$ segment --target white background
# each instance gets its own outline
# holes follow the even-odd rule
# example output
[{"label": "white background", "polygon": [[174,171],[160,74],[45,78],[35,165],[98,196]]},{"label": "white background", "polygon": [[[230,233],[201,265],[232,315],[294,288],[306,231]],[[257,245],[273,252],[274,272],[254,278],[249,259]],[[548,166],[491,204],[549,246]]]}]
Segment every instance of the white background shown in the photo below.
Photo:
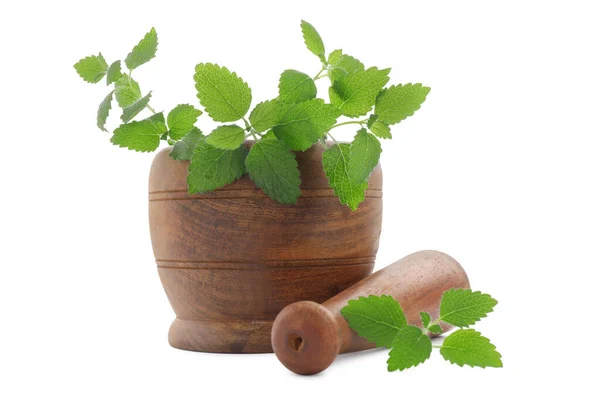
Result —
[{"label": "white background", "polygon": [[[598,394],[592,387],[598,377],[598,280],[600,233],[600,26],[595,1],[507,1],[409,1],[209,1],[99,1],[13,1],[0,4],[0,93],[3,147],[0,162],[2,254],[0,284],[0,399],[96,399],[343,398],[519,398],[563,395],[569,398]],[[445,251],[463,263],[474,288],[491,294],[500,301],[495,312],[477,326],[503,353],[504,369],[471,369],[450,365],[435,352],[423,366],[399,373],[387,373],[385,350],[342,356],[325,372],[315,377],[298,377],[282,367],[273,355],[216,355],[170,349],[166,336],[173,314],[159,282],[153,258],[147,224],[147,176],[153,155],[129,152],[109,144],[109,135],[95,128],[96,107],[108,91],[104,84],[84,84],[71,66],[82,57],[102,51],[108,62],[123,58],[153,25],[161,41],[156,59],[135,71],[143,91],[153,90],[153,108],[167,110],[179,103],[197,104],[192,77],[197,62],[219,62],[240,74],[252,87],[255,103],[275,96],[280,72],[291,67],[314,75],[321,65],[305,48],[299,29],[300,18],[308,20],[320,31],[328,51],[341,48],[370,66],[392,67],[391,83],[421,82],[433,88],[421,111],[393,128],[394,140],[384,142],[384,224],[377,269],[414,251],[427,248]],[[338,139],[350,139],[355,129],[337,130]],[[119,121],[115,111],[109,123],[113,129]],[[327,99],[326,86],[320,86],[320,95]],[[208,131],[207,117],[199,126]]]}]

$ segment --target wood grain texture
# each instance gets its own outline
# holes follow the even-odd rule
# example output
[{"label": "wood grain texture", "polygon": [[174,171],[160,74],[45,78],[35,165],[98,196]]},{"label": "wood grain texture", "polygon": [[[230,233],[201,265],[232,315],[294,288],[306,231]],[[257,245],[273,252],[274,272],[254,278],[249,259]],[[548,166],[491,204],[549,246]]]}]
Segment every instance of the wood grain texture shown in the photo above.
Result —
[{"label": "wood grain texture", "polygon": [[[349,300],[363,296],[388,294],[392,296],[401,304],[409,324],[420,326],[420,311],[428,312],[434,320],[439,317],[439,306],[443,292],[451,288],[470,288],[469,281],[464,270],[458,262],[444,253],[429,250],[411,254],[364,279],[321,304],[310,301],[303,301],[288,305],[280,313],[274,322],[272,334],[272,346],[279,360],[289,369],[294,372],[307,375],[319,373],[328,367],[335,359],[338,353],[351,352],[375,347],[375,345],[358,336],[348,325],[340,310],[347,305]],[[452,327],[442,322],[441,326],[445,333]]]},{"label": "wood grain texture", "polygon": [[161,281],[177,317],[169,332],[169,343],[176,348],[199,351],[243,353],[272,352],[270,333],[274,317],[285,305],[301,300],[324,301],[369,275],[372,271],[378,247],[382,214],[382,174],[379,165],[370,177],[367,197],[356,212],[352,212],[335,197],[322,170],[321,158],[323,150],[322,146],[314,146],[305,152],[296,153],[302,180],[301,195],[296,205],[284,205],[271,200],[246,177],[213,192],[188,195],[186,182],[188,162],[175,161],[168,156],[170,149],[159,151],[152,165],[149,184],[149,214],[152,243]]}]

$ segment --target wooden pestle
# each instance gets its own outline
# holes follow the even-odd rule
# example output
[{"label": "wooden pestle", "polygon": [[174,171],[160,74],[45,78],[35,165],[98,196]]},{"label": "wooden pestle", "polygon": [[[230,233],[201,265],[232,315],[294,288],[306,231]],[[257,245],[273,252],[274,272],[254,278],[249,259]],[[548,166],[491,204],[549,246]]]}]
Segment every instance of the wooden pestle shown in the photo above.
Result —
[{"label": "wooden pestle", "polygon": [[[309,301],[302,301],[290,304],[279,313],[274,322],[271,337],[272,346],[277,357],[288,369],[298,374],[311,375],[325,370],[335,359],[339,353],[352,352],[376,347],[350,329],[340,310],[347,305],[349,300],[363,296],[389,294],[400,303],[405,313],[409,324],[420,326],[420,311],[428,312],[435,321],[439,316],[439,306],[443,292],[451,288],[469,288],[469,280],[461,265],[451,257],[441,252],[427,250],[411,254],[371,275],[321,304]],[[450,329],[449,325],[441,323],[444,332]]]}]

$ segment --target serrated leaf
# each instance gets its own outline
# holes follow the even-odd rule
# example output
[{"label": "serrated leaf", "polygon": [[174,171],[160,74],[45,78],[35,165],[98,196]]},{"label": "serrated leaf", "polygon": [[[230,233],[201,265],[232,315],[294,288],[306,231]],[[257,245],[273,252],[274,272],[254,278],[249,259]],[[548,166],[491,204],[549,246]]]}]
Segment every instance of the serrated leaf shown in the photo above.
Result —
[{"label": "serrated leaf", "polygon": [[367,297],[358,297],[360,299],[350,300],[346,306],[341,309],[341,313],[347,321],[350,328],[357,332],[358,335],[373,343],[378,347],[384,346],[391,347],[393,340],[396,336],[402,327],[406,326],[407,321],[400,305],[395,299],[388,295],[377,296],[371,295]]},{"label": "serrated leaf", "polygon": [[252,181],[268,195],[272,199],[280,203],[287,204],[296,204],[297,199],[300,195],[300,174],[295,155],[287,145],[282,141],[275,139],[263,138],[252,146],[246,160],[246,168]]},{"label": "serrated leaf", "polygon": [[461,366],[468,365],[472,367],[478,366],[483,368],[488,367],[502,367],[501,354],[496,351],[496,347],[486,338],[476,331],[472,329],[460,329],[448,336],[444,341],[440,351],[441,355],[448,361],[452,363]]},{"label": "serrated leaf", "polygon": [[388,366],[388,371],[403,370],[420,364],[427,360],[430,356],[432,351],[432,343],[430,338],[421,331],[418,327],[408,325],[401,328],[391,344],[392,348],[389,353],[389,357],[387,362]]},{"label": "serrated leaf", "polygon": [[323,165],[324,171],[329,181],[329,185],[333,188],[334,192],[342,204],[348,205],[351,210],[355,211],[360,203],[365,199],[365,192],[368,186],[366,181],[356,184],[351,181],[348,175],[348,167],[350,155],[350,144],[334,144],[323,153]]},{"label": "serrated leaf", "polygon": [[101,53],[96,56],[89,56],[82,59],[77,62],[74,67],[81,78],[85,81],[91,83],[96,83],[100,81],[106,74],[108,70],[108,65],[105,60]]},{"label": "serrated leaf", "polygon": [[148,93],[148,94],[133,104],[123,109],[123,112],[121,116],[122,121],[126,123],[132,119],[143,110],[148,104],[150,100],[152,91]]},{"label": "serrated leaf", "polygon": [[190,160],[193,154],[193,151],[196,146],[198,142],[205,139],[205,137],[202,133],[197,127],[193,127],[192,130],[179,141],[174,145],[172,150],[170,153],[171,158],[178,160]]},{"label": "serrated leaf", "polygon": [[430,87],[425,87],[418,83],[414,84],[410,84],[392,86],[382,91],[377,98],[375,105],[375,114],[377,114],[379,120],[389,125],[397,123],[414,114],[425,100],[430,91]]},{"label": "serrated leaf", "polygon": [[250,114],[249,119],[251,126],[258,132],[262,132],[268,130],[278,123],[281,110],[280,103],[276,100],[271,100],[262,102],[255,106],[255,107]]},{"label": "serrated leaf", "polygon": [[191,105],[187,104],[179,104],[173,109],[169,113],[167,117],[167,123],[169,130],[169,136],[174,140],[179,140],[191,131],[198,118],[203,113]]},{"label": "serrated leaf", "polygon": [[298,103],[315,98],[317,94],[317,88],[312,78],[306,74],[295,70],[286,70],[280,75],[279,86],[279,95],[278,100],[283,103]]},{"label": "serrated leaf", "polygon": [[342,111],[343,114],[350,117],[358,117],[366,114],[373,108],[377,96],[383,87],[389,80],[388,76],[390,69],[379,70],[375,66],[366,70],[357,71],[346,75],[335,81],[329,89],[329,94],[331,103]]},{"label": "serrated leaf", "polygon": [[332,52],[329,56],[327,61],[330,67],[329,76],[332,83],[335,81],[348,74],[364,70],[364,64],[355,58],[351,56],[344,54],[341,49],[339,49]]},{"label": "serrated leaf", "polygon": [[123,108],[130,106],[138,101],[142,98],[140,87],[138,83],[127,75],[124,75],[115,82],[115,97],[120,107]]},{"label": "serrated leaf", "polygon": [[104,99],[100,104],[97,113],[97,127],[106,132],[105,126],[111,107],[113,92],[111,91]]},{"label": "serrated leaf", "polygon": [[163,113],[158,113],[144,120],[131,122],[120,126],[115,130],[111,140],[112,143],[121,147],[127,147],[128,149],[143,152],[148,152],[156,150],[160,143],[160,136],[167,131]]},{"label": "serrated leaf", "polygon": [[107,85],[109,85],[117,81],[122,76],[121,67],[121,61],[114,61],[109,67],[107,73]]},{"label": "serrated leaf", "polygon": [[431,321],[431,317],[429,313],[425,312],[420,312],[420,316],[421,322],[423,327],[426,328],[428,327]]},{"label": "serrated leaf", "polygon": [[325,62],[325,49],[324,44],[321,37],[315,28],[309,23],[303,20],[301,22],[301,28],[303,35],[304,41],[307,47],[313,54],[317,55],[322,62]]},{"label": "serrated leaf", "polygon": [[138,67],[154,58],[157,50],[158,40],[155,28],[152,28],[127,56],[125,60],[125,64],[130,71]]},{"label": "serrated leaf", "polygon": [[475,323],[492,311],[497,301],[487,294],[483,294],[478,291],[474,292],[469,289],[450,289],[443,293],[440,308],[440,320],[457,327],[466,327]]},{"label": "serrated leaf", "polygon": [[215,64],[207,63],[197,65],[195,71],[194,79],[196,83],[197,95],[201,103],[210,117],[216,121],[225,122],[233,122],[243,118],[249,109],[252,97],[250,87],[234,72],[230,72],[227,68],[219,66]]},{"label": "serrated leaf", "polygon": [[388,125],[381,121],[374,121],[370,127],[370,131],[376,136],[380,138],[387,139],[391,139],[392,137],[390,128]]},{"label": "serrated leaf", "polygon": [[335,123],[340,114],[339,110],[329,104],[325,104],[322,99],[313,99],[302,103],[292,104],[283,104],[278,124],[272,128],[278,138],[283,140],[290,146],[292,150],[303,151],[309,148],[321,138]]},{"label": "serrated leaf", "polygon": [[200,140],[194,149],[188,170],[188,175],[187,180],[189,193],[201,193],[214,190],[222,187],[234,181],[242,176],[245,172],[245,167],[244,163],[247,152],[246,148],[242,146],[234,150],[217,149],[209,144],[204,140]]},{"label": "serrated leaf", "polygon": [[434,334],[439,335],[443,333],[441,326],[436,324],[437,325],[433,325],[428,328],[429,332],[433,333]]},{"label": "serrated leaf", "polygon": [[378,164],[381,152],[381,146],[378,139],[367,131],[367,130],[363,128],[359,130],[351,144],[349,161],[348,162],[348,176],[351,182],[355,184],[359,184],[367,181],[374,168]]},{"label": "serrated leaf", "polygon": [[238,148],[243,143],[245,136],[244,129],[236,125],[224,125],[218,127],[210,133],[210,135],[206,138],[206,142],[212,146],[219,149],[228,149],[232,150]]}]

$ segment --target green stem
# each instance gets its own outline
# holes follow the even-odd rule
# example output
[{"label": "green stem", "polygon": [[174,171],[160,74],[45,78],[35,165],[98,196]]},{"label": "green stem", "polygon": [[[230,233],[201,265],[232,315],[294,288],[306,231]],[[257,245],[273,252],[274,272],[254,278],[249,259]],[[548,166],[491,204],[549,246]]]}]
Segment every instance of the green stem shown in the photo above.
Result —
[{"label": "green stem", "polygon": [[245,136],[245,138],[247,138],[251,136],[256,140],[258,140],[257,137],[257,136],[261,138],[263,137],[263,135],[255,130],[254,128],[250,128],[249,132]]},{"label": "green stem", "polygon": [[434,348],[440,349],[444,346],[440,345],[432,345],[432,348]]},{"label": "green stem", "polygon": [[243,122],[244,122],[246,127],[246,131],[250,132],[251,130],[251,126],[248,121],[247,121],[245,117],[242,117]]},{"label": "green stem", "polygon": [[340,123],[335,125],[330,128],[331,129],[341,126],[351,124],[361,124],[361,125],[369,121],[367,120],[361,120],[359,121],[348,121]]},{"label": "green stem", "polygon": [[337,140],[332,136],[330,132],[327,132],[327,135],[333,140],[335,144],[338,144]]},{"label": "green stem", "polygon": [[[320,79],[323,76],[318,76],[324,71],[325,71],[325,67],[321,67],[323,68],[317,73],[313,79],[314,80]],[[324,76],[326,75],[322,75]]]}]

